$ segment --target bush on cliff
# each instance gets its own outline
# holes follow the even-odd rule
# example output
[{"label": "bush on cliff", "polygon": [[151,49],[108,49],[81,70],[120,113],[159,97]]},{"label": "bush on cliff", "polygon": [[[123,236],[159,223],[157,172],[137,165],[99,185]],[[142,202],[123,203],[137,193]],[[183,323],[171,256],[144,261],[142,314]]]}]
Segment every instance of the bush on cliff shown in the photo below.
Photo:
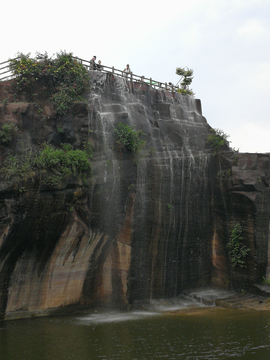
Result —
[{"label": "bush on cliff", "polygon": [[36,58],[30,58],[30,54],[19,54],[15,60],[10,60],[10,68],[15,76],[16,84],[16,92],[25,96],[27,101],[33,101],[39,104],[41,102],[49,99],[55,102],[56,108],[58,114],[63,115],[67,114],[70,107],[73,102],[79,101],[83,100],[82,95],[89,87],[89,76],[87,71],[84,66],[73,57],[71,53],[61,52],[56,54],[55,58],[49,58],[47,53],[43,54],[37,54]]},{"label": "bush on cliff", "polygon": [[224,131],[220,129],[210,129],[210,133],[208,136],[208,142],[213,150],[214,150],[214,155],[218,154],[219,151],[221,146],[226,145],[228,142],[229,135],[224,133]]},{"label": "bush on cliff", "polygon": [[34,171],[39,170],[43,173],[43,183],[54,186],[58,185],[62,181],[66,181],[73,175],[89,174],[91,170],[90,161],[91,155],[88,149],[81,150],[77,149],[74,150],[71,144],[62,144],[62,148],[57,148],[51,145],[44,143],[39,151],[35,154],[31,151],[26,152],[20,156],[14,156],[10,154],[6,159],[4,165],[0,171],[1,178],[9,179],[10,177],[15,176],[20,178],[32,176],[34,175]]},{"label": "bush on cliff", "polygon": [[86,152],[78,149],[74,150],[70,144],[62,144],[62,148],[56,148],[51,145],[44,144],[36,157],[33,161],[33,168],[45,169],[48,173],[44,179],[44,183],[52,185],[56,185],[62,181],[64,181],[71,177],[72,175],[76,175],[82,172],[89,172],[91,168],[89,158]]},{"label": "bush on cliff", "polygon": [[239,266],[242,268],[246,267],[244,258],[248,255],[249,249],[243,244],[242,229],[241,224],[240,226],[239,222],[235,222],[232,227],[230,238],[228,244],[227,242],[227,246],[229,249],[229,253],[231,256],[232,267]]},{"label": "bush on cliff", "polygon": [[11,142],[14,138],[18,130],[18,127],[12,122],[7,122],[3,124],[2,125],[0,129],[0,143],[5,144],[7,144]]},{"label": "bush on cliff", "polygon": [[138,150],[140,150],[145,143],[140,137],[144,134],[143,133],[140,129],[140,131],[136,131],[131,127],[128,125],[121,123],[120,122],[114,130],[115,141],[116,147],[121,153],[121,151],[128,152],[135,152]]}]

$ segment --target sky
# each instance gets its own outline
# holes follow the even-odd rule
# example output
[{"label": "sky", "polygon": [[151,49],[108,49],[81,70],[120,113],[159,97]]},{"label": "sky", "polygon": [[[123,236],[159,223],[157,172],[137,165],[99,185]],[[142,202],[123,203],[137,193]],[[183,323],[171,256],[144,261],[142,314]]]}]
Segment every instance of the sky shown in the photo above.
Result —
[{"label": "sky", "polygon": [[129,1],[117,0],[91,1],[79,0],[75,3],[59,0],[49,0],[37,3],[32,0],[14,1],[1,4],[1,18],[0,27],[1,39],[0,62],[13,58],[19,52],[33,56],[38,52],[42,53],[47,52],[50,56],[61,51],[71,52],[76,56],[89,61],[95,54],[102,64],[123,70],[128,62],[134,74],[147,77],[157,81],[177,83],[180,77],[175,73],[176,67],[187,67],[194,70],[194,78],[190,87],[201,102],[203,114],[212,128],[220,129],[229,136],[230,146],[239,152],[270,153],[270,121],[268,108],[270,103],[270,0],[176,0],[159,1],[145,0]]}]

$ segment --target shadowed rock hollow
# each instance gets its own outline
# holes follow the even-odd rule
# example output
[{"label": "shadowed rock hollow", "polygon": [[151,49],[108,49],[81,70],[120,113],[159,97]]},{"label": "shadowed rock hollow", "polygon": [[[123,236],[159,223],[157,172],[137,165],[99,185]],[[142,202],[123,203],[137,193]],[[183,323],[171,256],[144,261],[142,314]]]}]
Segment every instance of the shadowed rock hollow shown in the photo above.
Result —
[{"label": "shadowed rock hollow", "polygon": [[[69,143],[80,149],[85,138],[91,140],[94,149],[88,186],[83,185],[81,177],[75,176],[55,187],[45,185],[37,174],[21,178],[2,179],[0,195],[0,311],[3,318],[22,317],[103,305],[123,308],[153,299],[176,297],[185,289],[214,285],[224,288],[234,287],[254,290],[254,285],[263,276],[268,278],[269,202],[269,154],[235,154],[226,145],[218,156],[214,156],[207,140],[210,127],[201,113],[200,101],[186,95],[167,93],[153,89],[143,83],[130,83],[113,75],[91,71],[91,90],[87,96],[87,103],[76,103],[67,116],[57,117],[52,104],[45,102],[43,114],[38,115],[32,103],[10,103],[0,105],[0,123],[14,122],[19,130],[11,144],[0,144],[2,165],[8,150],[21,153],[27,149],[38,149],[43,140],[58,147],[62,143]],[[246,260],[246,269],[232,268],[227,246],[232,221],[240,221],[246,243],[251,250]],[[144,133],[145,146],[137,153],[119,152],[114,142],[114,129],[118,123],[128,124]],[[11,100],[12,92],[7,83],[1,83],[1,91]]]}]

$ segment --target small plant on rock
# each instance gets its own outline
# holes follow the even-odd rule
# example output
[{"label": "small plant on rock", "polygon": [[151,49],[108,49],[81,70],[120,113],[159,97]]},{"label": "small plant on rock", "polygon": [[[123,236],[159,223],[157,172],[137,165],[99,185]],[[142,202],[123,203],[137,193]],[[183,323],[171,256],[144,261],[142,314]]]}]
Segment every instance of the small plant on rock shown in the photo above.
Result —
[{"label": "small plant on rock", "polygon": [[10,152],[8,153],[6,158],[3,163],[3,165],[0,169],[0,179],[8,180],[13,177],[22,178],[25,176],[31,176],[32,167],[31,163],[32,153],[31,149],[26,151],[20,156],[16,155],[15,155]]},{"label": "small plant on rock", "polygon": [[231,256],[232,267],[239,266],[242,268],[246,268],[245,262],[244,259],[248,254],[250,250],[243,244],[242,229],[241,224],[240,226],[239,222],[235,222],[233,225],[231,232],[230,238],[228,244],[227,242],[227,246],[229,249],[229,253]]},{"label": "small plant on rock", "polygon": [[167,207],[168,211],[171,211],[172,209],[172,205],[169,203],[167,203]]},{"label": "small plant on rock", "polygon": [[264,284],[270,286],[270,279],[266,279],[265,277],[262,277],[262,284]]},{"label": "small plant on rock", "polygon": [[211,147],[214,151],[214,155],[218,154],[219,151],[221,146],[225,145],[228,141],[229,135],[224,133],[224,131],[220,129],[210,129],[210,133],[207,140]]},{"label": "small plant on rock", "polygon": [[141,136],[145,134],[140,130],[141,131],[137,131],[133,130],[129,125],[122,124],[124,123],[119,123],[115,129],[114,130],[115,143],[117,148],[121,151],[128,152],[135,152],[139,150],[143,147],[145,143],[141,138]]},{"label": "small plant on rock", "polygon": [[9,122],[2,125],[0,131],[0,139],[1,143],[7,144],[8,143],[12,141],[15,135],[18,130],[18,128],[14,123],[10,122]]}]

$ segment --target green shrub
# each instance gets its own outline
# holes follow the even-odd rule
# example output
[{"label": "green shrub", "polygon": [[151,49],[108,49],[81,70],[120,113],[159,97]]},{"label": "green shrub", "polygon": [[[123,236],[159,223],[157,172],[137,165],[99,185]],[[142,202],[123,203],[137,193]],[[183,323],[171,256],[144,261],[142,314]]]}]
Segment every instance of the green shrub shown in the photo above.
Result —
[{"label": "green shrub", "polygon": [[0,139],[1,143],[8,143],[13,140],[13,139],[15,135],[18,130],[17,126],[13,123],[11,122],[9,122],[2,125],[0,131]]},{"label": "green shrub", "polygon": [[229,241],[226,246],[230,249],[229,253],[231,256],[232,267],[239,266],[242,268],[247,266],[245,266],[245,261],[243,260],[247,255],[250,250],[243,243],[242,232],[242,228],[238,221],[233,224]]},{"label": "green shrub", "polygon": [[82,172],[90,172],[90,162],[89,157],[86,151],[77,149],[74,151],[71,144],[62,144],[62,148],[56,148],[51,145],[43,144],[43,146],[35,158],[33,162],[33,168],[44,169],[48,172],[44,182],[48,184],[55,185],[64,180],[66,180],[73,175],[79,174]]},{"label": "green shrub", "polygon": [[27,175],[28,177],[32,169],[32,152],[30,151],[26,151],[28,152],[24,152],[21,156],[12,155],[11,153],[8,153],[3,165],[0,170],[0,177],[1,179],[5,179],[7,180],[14,176],[19,178],[24,176]]},{"label": "green shrub", "polygon": [[83,148],[85,152],[88,156],[90,159],[93,156],[94,150],[93,144],[91,140],[88,139],[84,141],[83,144]]},{"label": "green shrub", "polygon": [[51,98],[53,101],[55,103],[58,114],[63,115],[67,114],[68,110],[69,110],[73,100],[72,98],[66,90],[62,88],[60,88],[59,91],[58,91],[51,96]]},{"label": "green shrub", "polygon": [[63,115],[67,113],[72,103],[83,100],[81,96],[89,87],[89,76],[85,67],[74,58],[71,53],[61,52],[56,54],[56,58],[53,59],[48,57],[47,53],[43,54],[37,54],[36,58],[30,58],[30,54],[18,54],[18,59],[10,60],[10,68],[15,76],[17,92],[25,95],[28,101],[40,101],[50,99],[55,102],[56,107],[58,114]]},{"label": "green shrub", "polygon": [[221,146],[225,145],[227,143],[229,136],[222,131],[224,130],[218,129],[210,129],[210,133],[208,136],[208,142],[213,149],[215,156],[219,151]]},{"label": "green shrub", "polygon": [[62,181],[68,180],[72,175],[89,174],[91,170],[90,163],[91,155],[85,150],[78,150],[80,149],[73,150],[72,144],[62,144],[62,148],[56,148],[52,145],[44,144],[43,145],[39,152],[35,154],[31,152],[26,153],[19,156],[8,155],[0,172],[1,178],[8,179],[13,176],[23,177],[25,176],[29,176],[30,172],[36,170],[41,170],[45,171],[44,183],[49,184],[54,186],[59,184]]},{"label": "green shrub", "polygon": [[140,130],[141,131],[136,131],[132,129],[133,128],[128,125],[121,123],[120,122],[114,130],[114,133],[116,146],[119,150],[120,151],[135,152],[143,147],[145,143],[141,138],[141,136],[145,134]]}]

